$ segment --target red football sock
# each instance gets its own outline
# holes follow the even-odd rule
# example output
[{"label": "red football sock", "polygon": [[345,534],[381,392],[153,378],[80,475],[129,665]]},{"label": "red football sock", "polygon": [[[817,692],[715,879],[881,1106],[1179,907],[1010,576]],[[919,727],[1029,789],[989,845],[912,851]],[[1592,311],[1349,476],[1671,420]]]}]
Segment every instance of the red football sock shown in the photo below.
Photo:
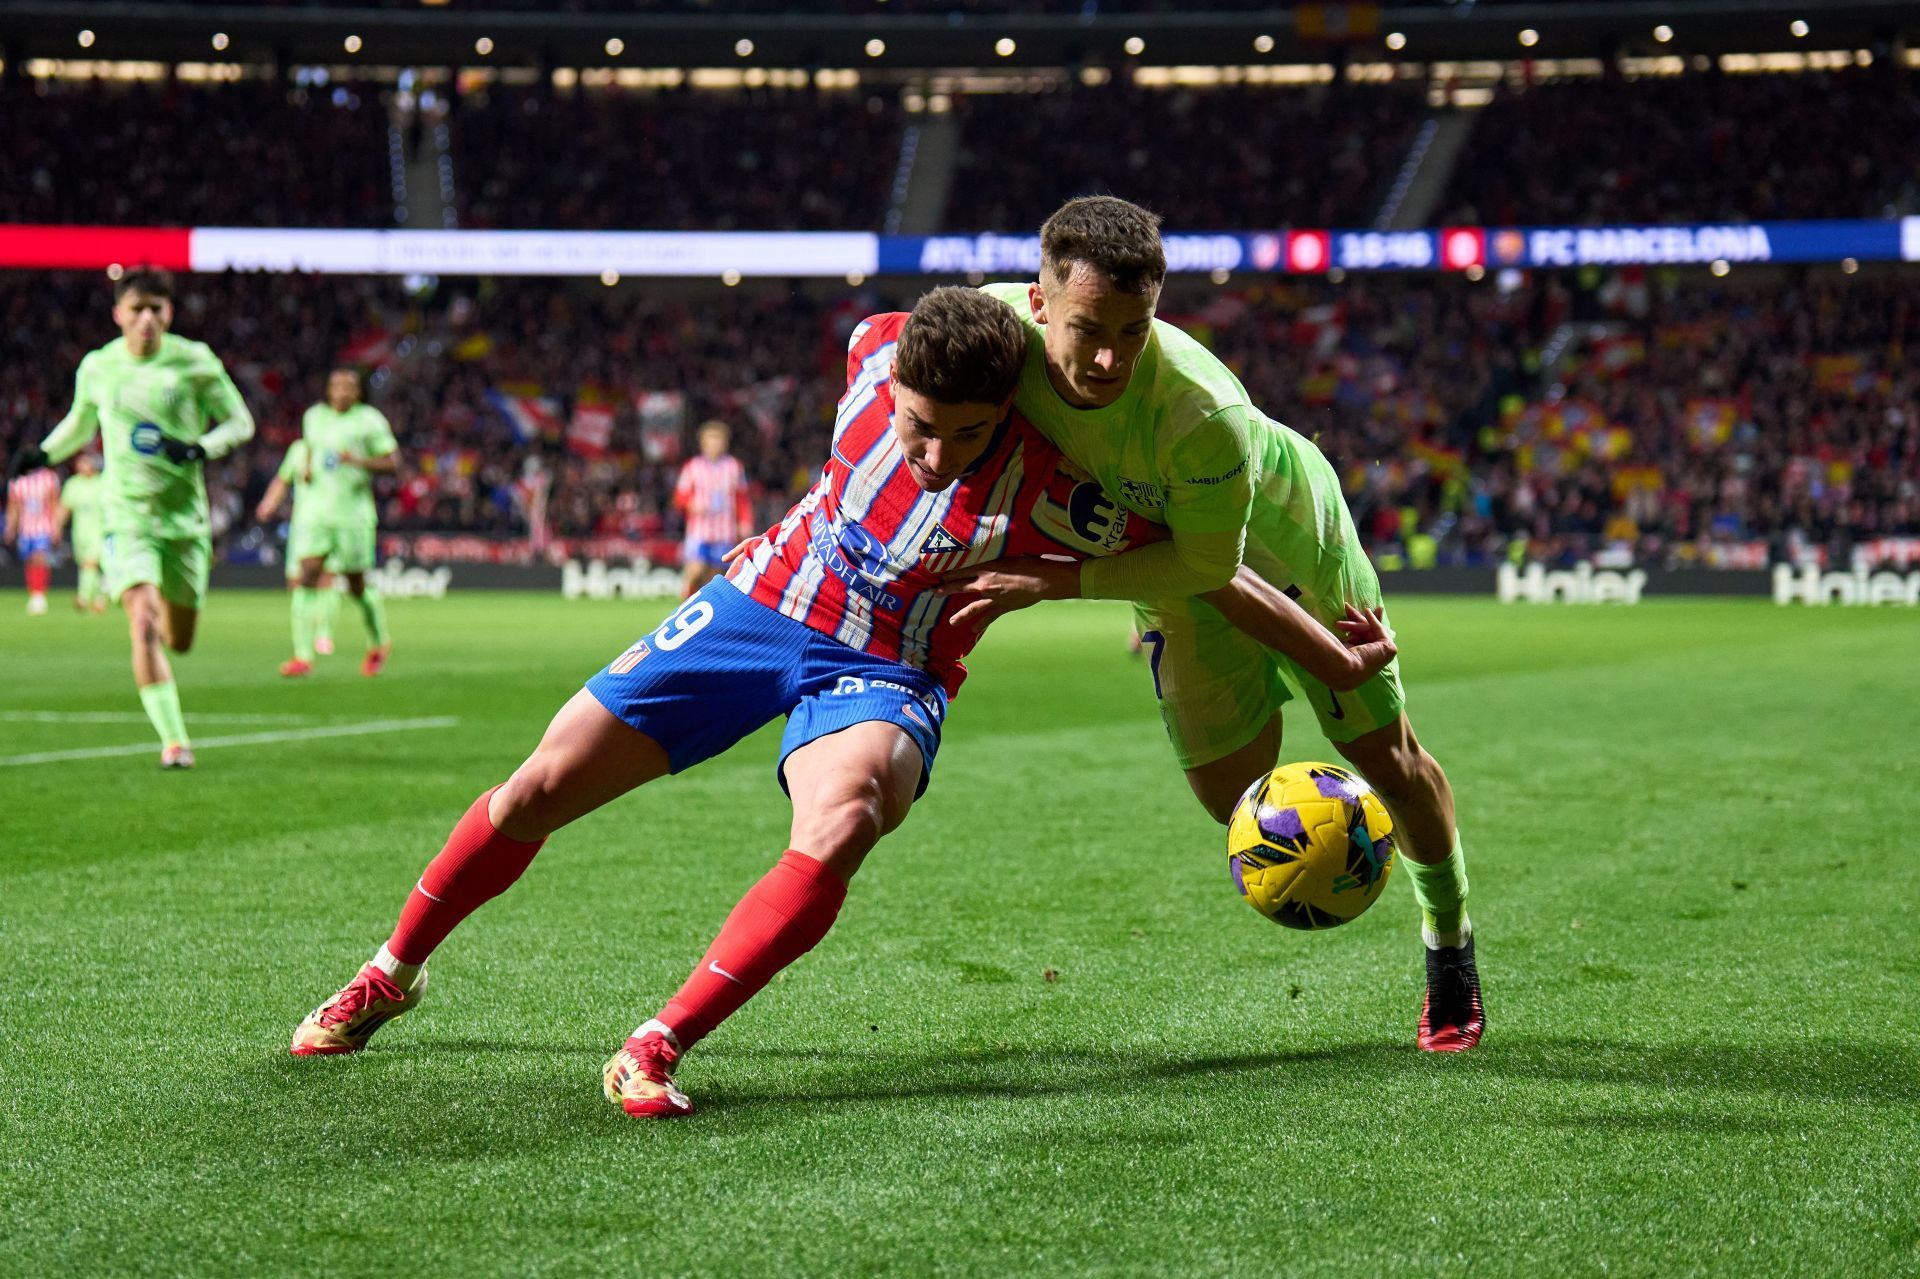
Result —
[{"label": "red football sock", "polygon": [[458,821],[441,851],[429,864],[407,900],[386,949],[406,964],[421,964],[462,919],[516,882],[545,841],[521,842],[507,838],[494,828],[488,816],[488,804],[495,787],[482,794]]},{"label": "red football sock", "polygon": [[30,594],[43,595],[47,593],[50,584],[51,572],[49,565],[30,563],[25,566],[25,581]]},{"label": "red football sock", "polygon": [[684,1050],[698,1042],[763,988],[777,973],[813,948],[829,931],[846,896],[847,884],[822,862],[790,849],[735,907],[691,976],[659,1015]]}]

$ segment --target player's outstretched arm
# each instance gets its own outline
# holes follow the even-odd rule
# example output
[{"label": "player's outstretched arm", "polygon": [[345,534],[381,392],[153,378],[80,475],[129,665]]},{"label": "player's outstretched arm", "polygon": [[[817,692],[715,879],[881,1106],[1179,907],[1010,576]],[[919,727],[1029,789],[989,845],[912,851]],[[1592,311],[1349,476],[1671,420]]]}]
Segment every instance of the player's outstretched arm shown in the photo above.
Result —
[{"label": "player's outstretched arm", "polygon": [[275,518],[289,486],[284,476],[276,473],[255,510],[256,521],[264,524]]},{"label": "player's outstretched arm", "polygon": [[[73,404],[68,413],[37,446],[39,465],[62,462],[91,443],[99,428],[98,414],[89,386],[89,357],[82,361],[76,374],[76,386]],[[34,447],[30,445],[23,448],[23,453]]]},{"label": "player's outstretched arm", "polygon": [[1327,629],[1289,596],[1243,565],[1228,586],[1201,596],[1240,630],[1298,663],[1303,670],[1335,691],[1347,691],[1359,686],[1393,660],[1398,651],[1378,609],[1368,613],[1348,604],[1345,618],[1337,623],[1341,636]]},{"label": "player's outstretched arm", "polygon": [[206,459],[219,459],[254,436],[255,430],[254,419],[237,387],[225,370],[216,360],[204,403],[210,418],[220,423],[201,436],[197,444]]}]

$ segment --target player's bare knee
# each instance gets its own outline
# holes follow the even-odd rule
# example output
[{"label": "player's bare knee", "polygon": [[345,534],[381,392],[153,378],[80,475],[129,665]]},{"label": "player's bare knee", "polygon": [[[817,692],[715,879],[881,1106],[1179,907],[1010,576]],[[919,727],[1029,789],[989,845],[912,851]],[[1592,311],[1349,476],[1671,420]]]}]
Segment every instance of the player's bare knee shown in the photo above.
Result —
[{"label": "player's bare knee", "polygon": [[884,786],[879,778],[860,778],[844,783],[814,805],[797,837],[814,846],[801,849],[833,865],[850,858],[855,862],[873,848],[884,835],[900,823],[890,811]]},{"label": "player's bare knee", "polygon": [[558,816],[558,798],[563,781],[563,770],[551,752],[536,750],[495,792],[489,807],[490,821],[503,833],[518,839],[543,838],[563,823]]}]

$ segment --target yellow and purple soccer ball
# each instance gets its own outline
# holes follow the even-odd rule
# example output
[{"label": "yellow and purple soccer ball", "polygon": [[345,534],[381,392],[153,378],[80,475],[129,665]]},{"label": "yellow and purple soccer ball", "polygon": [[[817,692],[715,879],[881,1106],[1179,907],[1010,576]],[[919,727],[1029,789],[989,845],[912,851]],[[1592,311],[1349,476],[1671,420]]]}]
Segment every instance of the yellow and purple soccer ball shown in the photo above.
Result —
[{"label": "yellow and purple soccer ball", "polygon": [[1349,770],[1322,762],[1287,763],[1255,781],[1239,800],[1228,827],[1228,858],[1234,885],[1252,907],[1276,923],[1303,930],[1332,928],[1357,918],[1382,894],[1396,854],[1391,816],[1368,784]]}]

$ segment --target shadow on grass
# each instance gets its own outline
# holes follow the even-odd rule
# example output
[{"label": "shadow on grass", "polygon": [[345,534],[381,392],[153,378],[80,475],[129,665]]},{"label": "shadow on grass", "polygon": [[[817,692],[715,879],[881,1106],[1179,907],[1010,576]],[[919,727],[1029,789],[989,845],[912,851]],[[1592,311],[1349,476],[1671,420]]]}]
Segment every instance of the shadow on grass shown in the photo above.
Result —
[{"label": "shadow on grass", "polygon": [[[1443,1089],[1454,1099],[1516,1080],[1599,1089],[1600,1096],[1567,1095],[1574,1111],[1540,1123],[1601,1133],[1737,1131],[1748,1121],[1703,1110],[1703,1102],[1763,1095],[1798,1103],[1902,1103],[1920,1099],[1920,1047],[1880,1043],[1726,1044],[1634,1044],[1572,1038],[1507,1041],[1495,1039],[1465,1056],[1436,1058],[1400,1044],[1360,1042],[1297,1050],[1183,1055],[1176,1050],[956,1046],[941,1051],[797,1050],[717,1043],[698,1053],[682,1076],[703,1113],[774,1126],[837,1104],[886,1105],[906,1112],[925,1102],[1047,1099],[1092,1102],[1138,1094],[1160,1096],[1174,1083],[1188,1106],[1231,1096],[1242,1101],[1261,1090],[1363,1092]],[[315,1117],[334,1117],[377,1094],[387,1116],[415,1116],[382,1133],[381,1146],[401,1143],[416,1154],[455,1159],[497,1157],[503,1141],[520,1150],[574,1144],[621,1121],[596,1086],[605,1045],[430,1038],[385,1046],[354,1060],[260,1062],[252,1073],[261,1099]],[[457,1063],[463,1107],[452,1113],[437,1104]]]}]

